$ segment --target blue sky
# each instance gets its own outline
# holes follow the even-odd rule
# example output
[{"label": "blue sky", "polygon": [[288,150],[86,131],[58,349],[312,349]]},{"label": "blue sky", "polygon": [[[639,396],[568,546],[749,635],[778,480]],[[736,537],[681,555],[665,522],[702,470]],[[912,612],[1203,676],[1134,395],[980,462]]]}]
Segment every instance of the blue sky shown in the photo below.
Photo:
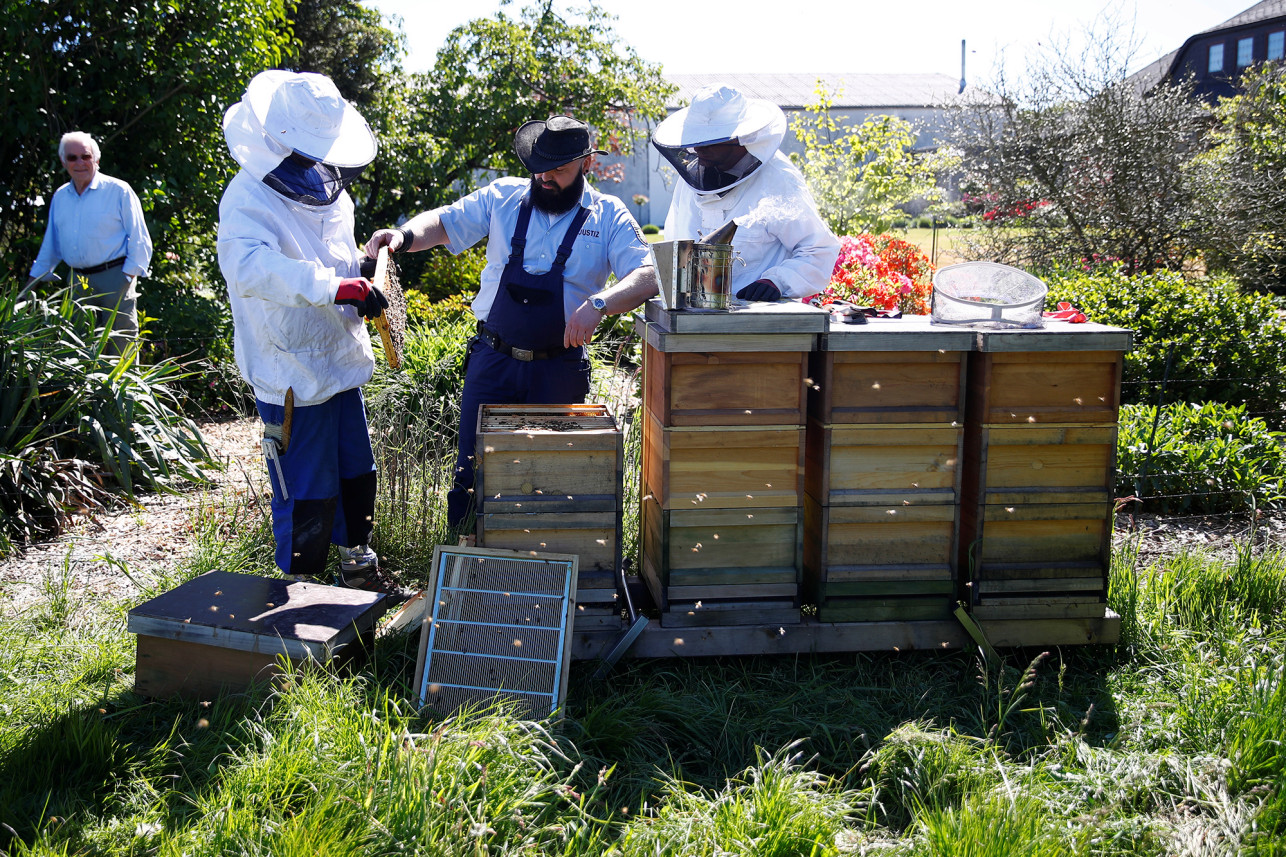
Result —
[{"label": "blue sky", "polygon": [[[967,46],[966,76],[973,82],[988,80],[997,62],[1017,63],[1037,45],[1058,38],[1076,38],[1108,8],[1099,2],[1028,0],[975,0],[971,2],[870,0],[789,0],[783,3],[750,2],[714,4],[677,0],[600,0],[598,5],[618,16],[616,30],[645,60],[660,63],[666,73],[743,72],[938,72],[957,78],[961,68],[961,39]],[[1124,28],[1133,27],[1139,49],[1132,71],[1177,47],[1191,34],[1216,25],[1253,5],[1253,0],[1125,0],[1111,5]],[[402,15],[409,48],[408,69],[418,71],[431,67],[436,51],[451,30],[473,18],[489,16],[501,8],[501,0],[363,0],[384,13]],[[511,15],[534,0],[512,0],[506,8]],[[556,0],[557,8],[585,6],[585,0]],[[719,14],[715,9],[736,10],[734,14]]]}]

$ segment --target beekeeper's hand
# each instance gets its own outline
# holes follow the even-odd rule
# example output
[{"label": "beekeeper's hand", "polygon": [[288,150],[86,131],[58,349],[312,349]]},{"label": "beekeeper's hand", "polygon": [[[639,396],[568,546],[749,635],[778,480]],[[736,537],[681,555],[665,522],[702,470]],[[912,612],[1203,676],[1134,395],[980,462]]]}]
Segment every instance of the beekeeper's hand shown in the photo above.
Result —
[{"label": "beekeeper's hand", "polygon": [[744,287],[736,293],[736,297],[742,300],[772,302],[781,299],[781,290],[769,279],[759,279]]},{"label": "beekeeper's hand", "polygon": [[359,277],[343,279],[339,283],[334,301],[338,305],[349,305],[355,307],[360,315],[367,318],[377,318],[390,303],[378,288],[372,285],[367,279]]},{"label": "beekeeper's hand", "polygon": [[408,228],[384,228],[374,232],[364,247],[365,255],[371,258],[376,258],[381,247],[388,246],[390,253],[409,252],[415,240],[414,233]]}]

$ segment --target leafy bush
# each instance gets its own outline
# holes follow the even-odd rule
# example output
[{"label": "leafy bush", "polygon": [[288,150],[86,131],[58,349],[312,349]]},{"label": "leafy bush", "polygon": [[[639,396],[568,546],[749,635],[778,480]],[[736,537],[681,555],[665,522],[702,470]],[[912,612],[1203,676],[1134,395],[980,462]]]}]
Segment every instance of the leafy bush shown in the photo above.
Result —
[{"label": "leafy bush", "polygon": [[149,363],[169,359],[182,363],[187,370],[175,383],[175,392],[183,398],[184,410],[190,414],[199,413],[211,419],[254,412],[253,395],[236,368],[233,352],[233,324],[222,281],[217,272],[210,279],[208,266],[191,262],[183,266],[176,257],[157,261],[155,268],[156,276],[145,281],[140,292],[139,304],[145,336],[143,355]]},{"label": "leafy bush", "polygon": [[1047,273],[1049,307],[1066,300],[1085,312],[1092,321],[1134,330],[1133,348],[1124,355],[1123,403],[1156,402],[1159,384],[1165,378],[1165,401],[1211,401],[1246,405],[1248,412],[1265,415],[1274,428],[1286,423],[1286,386],[1281,382],[1286,363],[1286,322],[1279,313],[1283,305],[1274,297],[1241,293],[1234,281],[1226,277],[1190,278],[1172,270],[1127,276],[1118,265],[1092,271],[1063,269]]},{"label": "leafy bush", "polygon": [[203,480],[200,464],[208,454],[197,427],[178,410],[172,387],[183,375],[183,368],[171,361],[142,366],[134,344],[119,357],[110,356],[108,330],[94,327],[94,317],[62,290],[49,302],[37,299],[18,302],[13,292],[0,295],[0,338],[7,344],[0,357],[0,458],[0,551],[14,541],[54,534],[75,510],[102,503],[109,488],[115,485],[131,495],[137,487],[166,490],[181,482]]},{"label": "leafy bush", "polygon": [[436,248],[429,251],[409,254],[399,254],[396,258],[401,283],[404,289],[420,291],[432,301],[442,301],[460,293],[475,292],[479,285],[481,273],[486,264],[485,247],[479,245],[454,255],[444,249]]},{"label": "leafy bush", "polygon": [[1164,405],[1159,415],[1154,405],[1126,405],[1121,410],[1118,441],[1118,496],[1137,495],[1151,511],[1209,513],[1281,506],[1286,496],[1286,448],[1283,433],[1271,431],[1263,420],[1247,416],[1245,407],[1215,403],[1195,404]]},{"label": "leafy bush", "polygon": [[661,230],[657,225],[649,223],[642,226],[642,232],[646,235],[660,234]]}]

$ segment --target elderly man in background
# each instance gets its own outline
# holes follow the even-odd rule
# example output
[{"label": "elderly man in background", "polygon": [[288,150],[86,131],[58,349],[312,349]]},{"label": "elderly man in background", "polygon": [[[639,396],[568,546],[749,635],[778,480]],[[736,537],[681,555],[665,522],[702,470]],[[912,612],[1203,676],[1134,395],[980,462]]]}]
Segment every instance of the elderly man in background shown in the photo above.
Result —
[{"label": "elderly man in background", "polygon": [[733,266],[732,293],[742,300],[775,301],[783,297],[804,300],[823,290],[830,280],[841,245],[819,215],[801,172],[779,151],[788,124],[779,106],[765,100],[747,98],[734,88],[714,84],[695,93],[691,105],[676,112],[657,126],[651,144],[674,166],[683,182],[676,186],[664,227],[666,240],[694,240],[707,237],[733,220],[737,227],[732,243],[737,261]]},{"label": "elderly man in background", "polygon": [[59,144],[59,159],[72,180],[59,188],[51,197],[47,227],[39,253],[31,269],[28,287],[40,280],[57,279],[52,275],[59,262],[66,262],[71,269],[71,282],[79,295],[94,307],[100,324],[106,324],[114,311],[112,341],[118,351],[137,336],[137,279],[149,273],[152,244],[138,197],[126,182],[99,172],[100,147],[90,134],[74,131],[63,135]]},{"label": "elderly man in background", "polygon": [[[455,475],[448,497],[448,525],[460,529],[473,511],[475,428],[480,406],[486,404],[565,404],[585,402],[591,384],[586,346],[604,317],[632,310],[657,293],[658,287],[646,239],[623,201],[587,186],[585,177],[595,154],[606,154],[591,147],[588,125],[566,115],[526,122],[516,133],[513,149],[532,177],[503,177],[448,206],[414,216],[402,229],[376,230],[365,247],[372,258],[385,244],[393,251],[425,250],[442,244],[455,255],[486,238],[486,263],[472,310],[477,319],[477,334],[469,344]],[[620,280],[610,288],[604,287],[612,274]]]},{"label": "elderly man in background", "polygon": [[219,207],[218,262],[227,284],[234,322],[234,351],[240,372],[254,390],[257,408],[265,425],[264,451],[273,488],[272,511],[276,563],[283,572],[300,580],[323,579],[332,542],[339,549],[339,583],[357,589],[395,591],[397,587],[381,574],[371,542],[376,491],[376,472],[361,388],[372,377],[376,361],[363,319],[380,315],[388,301],[360,273],[360,255],[354,236],[354,203],[345,189],[376,156],[377,142],[367,123],[325,75],[270,70],[253,77],[241,101],[226,110],[223,128],[231,155],[241,168],[224,193]]}]

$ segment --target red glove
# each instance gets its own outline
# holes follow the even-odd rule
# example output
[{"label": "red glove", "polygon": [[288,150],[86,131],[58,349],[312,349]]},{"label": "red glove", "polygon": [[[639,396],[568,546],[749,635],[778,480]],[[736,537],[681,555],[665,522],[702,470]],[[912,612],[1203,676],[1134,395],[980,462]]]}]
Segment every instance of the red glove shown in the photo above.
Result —
[{"label": "red glove", "polygon": [[781,290],[769,279],[759,279],[744,287],[735,294],[737,298],[750,301],[778,301],[781,297]]},{"label": "red glove", "polygon": [[383,310],[390,304],[379,289],[371,284],[367,279],[359,277],[340,280],[334,301],[336,305],[349,305],[356,308],[360,316],[368,318],[376,318],[383,314]]}]

